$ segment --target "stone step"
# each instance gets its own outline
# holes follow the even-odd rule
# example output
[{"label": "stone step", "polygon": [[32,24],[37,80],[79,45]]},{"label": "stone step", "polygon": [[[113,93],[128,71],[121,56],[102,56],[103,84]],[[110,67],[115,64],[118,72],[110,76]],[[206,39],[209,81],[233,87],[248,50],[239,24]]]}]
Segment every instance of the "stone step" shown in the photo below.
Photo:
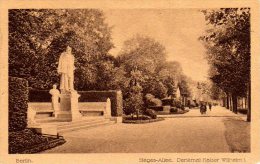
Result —
[{"label": "stone step", "polygon": [[91,125],[101,123],[109,123],[110,121],[111,120],[99,119],[94,119],[92,120],[88,120],[77,122],[71,122],[67,124],[60,124],[56,127],[58,127],[58,129],[63,130],[61,129],[73,128],[78,126]]},{"label": "stone step", "polygon": [[92,128],[100,126],[114,124],[115,122],[116,121],[112,121],[103,117],[99,117],[95,116],[96,117],[84,117],[80,119],[70,122],[63,122],[59,119],[57,119],[54,117],[46,118],[36,119],[36,122],[42,126],[40,127],[55,127],[57,133],[62,134],[66,132],[74,131],[76,130]]},{"label": "stone step", "polygon": [[62,129],[58,128],[58,133],[62,135],[62,134],[73,131],[84,129],[95,128],[101,126],[111,125],[115,123],[116,122],[110,121],[106,122],[100,122],[92,124],[87,124],[79,126],[68,127],[64,129]]},{"label": "stone step", "polygon": [[58,122],[62,122],[65,120],[60,119],[58,120],[54,117],[37,118],[36,116],[35,121],[38,123],[47,123]]},{"label": "stone step", "polygon": [[44,118],[48,118],[53,116],[54,110],[37,110],[36,113],[35,118],[38,119]]},{"label": "stone step", "polygon": [[80,111],[83,116],[100,116],[104,115],[104,112],[102,111],[93,111],[87,110],[89,111],[84,110],[86,111],[81,110],[83,111]]},{"label": "stone step", "polygon": [[68,119],[64,118],[65,119],[60,118],[58,119],[54,117],[50,117],[46,118],[38,118],[34,120],[38,123],[52,123],[63,124],[63,125],[76,123],[85,122],[91,121],[99,119],[101,119],[101,120],[105,118],[101,117],[88,117],[80,119],[70,122],[66,121]]}]

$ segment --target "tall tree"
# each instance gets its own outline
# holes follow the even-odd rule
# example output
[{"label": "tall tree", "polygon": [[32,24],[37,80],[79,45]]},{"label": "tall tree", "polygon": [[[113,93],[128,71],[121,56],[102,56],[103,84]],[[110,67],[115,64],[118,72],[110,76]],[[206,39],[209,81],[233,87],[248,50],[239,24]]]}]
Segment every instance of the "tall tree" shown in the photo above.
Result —
[{"label": "tall tree", "polygon": [[[161,69],[165,63],[166,61],[166,56],[165,47],[157,41],[152,38],[145,36],[136,35],[136,36],[124,42],[124,44],[118,58],[118,59],[123,67],[124,66],[126,73],[128,73],[126,75],[129,79],[132,75],[130,73],[134,71],[139,73],[140,83],[138,83],[142,86],[144,95],[148,93],[153,93],[157,86],[155,85],[159,84],[158,78],[158,74]],[[161,96],[164,95],[162,94],[164,93],[157,94]],[[163,89],[159,91],[164,91],[164,89]],[[161,86],[163,85],[162,83]]]},{"label": "tall tree", "polygon": [[185,97],[190,97],[191,95],[191,89],[190,87],[191,79],[190,79],[186,76],[185,75],[181,75],[180,80],[178,84],[179,87],[182,95],[185,95]]},{"label": "tall tree", "polygon": [[166,56],[165,47],[157,41],[152,38],[144,36],[136,35],[136,36],[124,42],[123,48],[122,49],[119,55],[119,59],[126,67],[127,72],[130,72],[135,68],[141,71],[145,74],[149,75],[152,74],[157,73],[160,68],[164,63],[166,60]]},{"label": "tall tree", "polygon": [[[70,10],[54,9],[34,10],[30,9],[26,10],[22,9],[18,10],[14,9],[9,11],[9,67],[9,75],[26,78],[29,82],[29,86],[34,88],[47,89],[51,87],[53,83],[57,83],[59,78],[56,70],[60,53],[65,50],[66,46],[69,45],[72,47],[74,56],[76,57],[75,64],[77,69],[75,71],[75,87],[78,89],[97,89],[101,87],[93,84],[98,81],[98,69],[104,67],[100,67],[100,61],[107,61],[109,56],[108,52],[113,46],[111,39],[111,28],[106,24],[103,12],[95,9],[76,9]],[[113,65],[107,65],[113,67]]]},{"label": "tall tree", "polygon": [[213,82],[227,94],[231,94],[232,96],[233,107],[235,114],[237,111],[237,96],[245,96],[250,89],[248,90],[250,82],[250,8],[223,8],[215,10],[204,10],[205,18],[210,28],[207,30],[205,35],[199,39],[203,40],[208,51],[207,54],[207,58],[212,68],[210,69],[212,70],[210,76]]}]

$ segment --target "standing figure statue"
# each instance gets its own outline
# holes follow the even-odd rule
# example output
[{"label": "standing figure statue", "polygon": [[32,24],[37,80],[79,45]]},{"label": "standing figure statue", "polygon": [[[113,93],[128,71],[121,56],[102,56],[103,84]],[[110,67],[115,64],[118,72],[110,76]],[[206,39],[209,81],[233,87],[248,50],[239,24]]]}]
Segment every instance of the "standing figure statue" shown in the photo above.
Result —
[{"label": "standing figure statue", "polygon": [[71,51],[72,51],[71,47],[67,46],[67,47],[66,51],[62,53],[59,59],[58,69],[58,73],[61,75],[60,86],[61,93],[67,92],[71,92],[74,91],[74,72],[75,68],[74,63],[74,56],[73,56]]},{"label": "standing figure statue", "polygon": [[60,92],[57,88],[57,85],[55,84],[54,83],[53,87],[49,92],[52,96],[52,108],[54,111],[58,111],[59,109],[59,104]]}]

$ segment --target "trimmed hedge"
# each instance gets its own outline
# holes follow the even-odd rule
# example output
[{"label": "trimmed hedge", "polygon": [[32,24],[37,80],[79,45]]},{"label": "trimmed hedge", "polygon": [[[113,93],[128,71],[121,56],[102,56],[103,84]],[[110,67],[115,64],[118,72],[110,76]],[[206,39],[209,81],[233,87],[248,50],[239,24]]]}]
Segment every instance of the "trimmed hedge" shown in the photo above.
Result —
[{"label": "trimmed hedge", "polygon": [[27,125],[27,121],[28,95],[28,84],[27,80],[21,78],[13,77],[9,77],[9,132],[13,132],[20,131],[25,129]]},{"label": "trimmed hedge", "polygon": [[178,109],[175,107],[171,107],[170,112],[171,113],[177,113]]},{"label": "trimmed hedge", "polygon": [[109,91],[79,91],[78,93],[80,94],[79,101],[80,102],[104,102],[108,99],[106,98],[110,98],[111,102],[111,115],[114,116],[121,116],[123,113],[123,102],[122,93],[121,91],[111,90]]},{"label": "trimmed hedge", "polygon": [[184,105],[182,105],[181,101],[176,101],[174,105],[174,107],[184,110],[185,109]]},{"label": "trimmed hedge", "polygon": [[163,111],[163,106],[150,106],[149,108],[155,111]]},{"label": "trimmed hedge", "polygon": [[162,106],[169,106],[167,105],[171,106],[174,106],[174,100],[172,99],[163,99],[161,100],[162,102]]},{"label": "trimmed hedge", "polygon": [[151,94],[146,94],[145,97],[145,103],[147,107],[154,106],[162,106],[162,101],[160,99],[156,98]]},{"label": "trimmed hedge", "polygon": [[49,90],[39,90],[30,88],[29,91],[29,102],[51,102],[51,93],[50,95]]}]

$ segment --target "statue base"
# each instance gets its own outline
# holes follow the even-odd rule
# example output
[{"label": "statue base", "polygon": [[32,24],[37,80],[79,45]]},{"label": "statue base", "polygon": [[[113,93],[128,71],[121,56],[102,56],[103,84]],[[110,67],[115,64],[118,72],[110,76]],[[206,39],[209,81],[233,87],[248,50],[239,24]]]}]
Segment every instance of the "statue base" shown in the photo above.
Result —
[{"label": "statue base", "polygon": [[55,111],[55,116],[57,120],[67,121],[71,121],[79,119],[82,117],[81,113],[79,112],[78,105],[78,99],[80,95],[75,91],[71,92],[63,93],[61,93],[60,98],[60,109],[59,111]]}]

